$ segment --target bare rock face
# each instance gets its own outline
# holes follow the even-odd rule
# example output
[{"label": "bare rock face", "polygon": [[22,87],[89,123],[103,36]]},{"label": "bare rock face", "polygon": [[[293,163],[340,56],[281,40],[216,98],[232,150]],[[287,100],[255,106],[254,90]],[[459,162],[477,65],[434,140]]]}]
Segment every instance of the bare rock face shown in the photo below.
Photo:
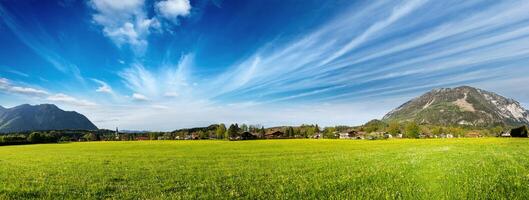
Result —
[{"label": "bare rock face", "polygon": [[73,111],[64,111],[52,104],[44,104],[32,106],[31,105],[26,104],[7,109],[0,106],[0,133],[21,132],[25,131],[48,130],[94,130],[98,129],[90,120],[83,115]]},{"label": "bare rock face", "polygon": [[529,124],[529,112],[516,101],[491,92],[467,86],[461,86],[463,87],[435,89],[421,96],[409,101],[385,115],[383,120],[388,121],[415,121],[419,123],[443,125],[460,125],[483,126],[490,126],[502,124],[511,125]]}]

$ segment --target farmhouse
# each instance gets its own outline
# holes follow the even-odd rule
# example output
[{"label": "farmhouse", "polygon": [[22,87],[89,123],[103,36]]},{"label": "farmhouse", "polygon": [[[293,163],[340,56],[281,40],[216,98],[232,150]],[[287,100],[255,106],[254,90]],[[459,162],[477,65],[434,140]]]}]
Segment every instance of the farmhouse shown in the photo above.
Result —
[{"label": "farmhouse", "polygon": [[340,132],[335,134],[339,136],[339,139],[364,139],[366,137],[367,133],[365,132],[353,130],[347,130],[349,131]]},{"label": "farmhouse", "polygon": [[455,137],[451,134],[442,134],[438,137],[443,138],[452,138]]},{"label": "farmhouse", "polygon": [[473,131],[471,132],[469,132],[465,134],[465,137],[472,138],[477,138],[481,137],[481,134],[479,132]]},{"label": "farmhouse", "polygon": [[510,133],[511,137],[528,137],[528,131],[529,133],[527,126],[523,125],[525,126],[522,126],[518,128],[511,129]]},{"label": "farmhouse", "polygon": [[348,131],[350,132],[345,132],[339,133],[339,138],[342,139],[354,139],[354,131]]},{"label": "farmhouse", "polygon": [[366,135],[367,135],[367,133],[362,131],[354,131],[354,139],[365,139]]},{"label": "farmhouse", "polygon": [[509,131],[503,132],[500,134],[500,137],[511,137],[510,129]]},{"label": "farmhouse", "polygon": [[241,134],[240,139],[243,140],[248,140],[257,139],[257,136],[249,132],[245,132]]},{"label": "farmhouse", "polygon": [[276,132],[267,133],[265,134],[265,138],[270,139],[278,138],[282,138],[284,135],[284,133],[280,131],[274,131]]},{"label": "farmhouse", "polygon": [[150,138],[146,136],[137,136],[136,135],[135,140],[150,140]]}]

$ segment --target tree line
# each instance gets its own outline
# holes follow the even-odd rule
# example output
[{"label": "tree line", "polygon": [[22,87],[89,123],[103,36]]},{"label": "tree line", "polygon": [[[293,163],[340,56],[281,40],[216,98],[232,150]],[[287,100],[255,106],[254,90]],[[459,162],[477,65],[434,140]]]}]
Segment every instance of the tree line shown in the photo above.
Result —
[{"label": "tree line", "polygon": [[169,132],[120,133],[115,131],[103,129],[95,131],[73,130],[63,130],[39,131],[15,133],[0,135],[0,145],[34,144],[43,143],[52,143],[78,141],[123,141],[146,140],[188,140],[207,139],[230,140],[265,139],[290,138],[316,138],[335,139],[340,137],[340,133],[349,132],[377,133],[370,139],[381,139],[380,134],[390,135],[394,137],[399,136],[405,138],[428,138],[439,137],[445,135],[450,135],[454,137],[464,137],[470,134],[487,137],[497,136],[501,133],[514,127],[502,126],[488,127],[456,126],[439,126],[435,125],[421,124],[414,122],[401,122],[393,121],[387,122],[379,120],[373,120],[361,126],[332,126],[321,128],[316,124],[312,125],[303,124],[299,126],[290,126],[272,127],[266,128],[262,125],[232,124],[228,126],[224,124],[215,124],[205,127],[182,129]]}]

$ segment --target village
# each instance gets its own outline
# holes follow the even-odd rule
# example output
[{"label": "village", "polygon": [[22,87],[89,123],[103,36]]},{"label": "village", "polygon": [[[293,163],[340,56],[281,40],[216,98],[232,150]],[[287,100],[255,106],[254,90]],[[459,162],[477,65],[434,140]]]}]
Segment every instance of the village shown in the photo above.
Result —
[{"label": "village", "polygon": [[503,128],[497,127],[489,129],[466,129],[459,127],[452,127],[444,128],[436,126],[434,127],[428,127],[416,124],[401,126],[403,128],[393,129],[389,126],[385,126],[375,125],[375,128],[368,123],[366,125],[355,127],[342,126],[328,127],[320,129],[318,125],[303,125],[296,127],[287,126],[266,128],[262,127],[242,125],[240,128],[237,124],[231,124],[229,129],[225,129],[223,124],[209,126],[209,127],[189,129],[185,129],[164,133],[163,132],[138,134],[131,136],[127,134],[123,135],[117,132],[117,138],[122,138],[119,140],[128,140],[128,138],[135,140],[196,140],[205,139],[230,140],[234,141],[239,140],[272,139],[336,139],[359,140],[401,139],[406,138],[430,139],[441,138],[469,138],[492,137],[528,137],[528,131],[527,126],[523,126],[515,128]]}]

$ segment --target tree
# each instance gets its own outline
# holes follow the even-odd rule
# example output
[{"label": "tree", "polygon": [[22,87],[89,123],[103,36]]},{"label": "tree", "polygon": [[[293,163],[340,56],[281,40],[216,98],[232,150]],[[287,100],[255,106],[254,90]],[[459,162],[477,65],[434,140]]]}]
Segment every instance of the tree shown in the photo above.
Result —
[{"label": "tree", "polygon": [[229,128],[228,129],[227,134],[229,139],[234,138],[236,138],[239,134],[240,128],[239,130],[238,124],[231,124]]},{"label": "tree", "polygon": [[264,138],[266,133],[264,127],[265,126],[262,126],[259,132],[259,136],[262,138]]},{"label": "tree", "polygon": [[463,137],[465,133],[465,130],[459,127],[450,127],[449,130],[450,133],[454,135],[452,136],[459,137]]},{"label": "tree", "polygon": [[363,128],[366,132],[371,133],[371,132],[375,132],[383,130],[386,126],[386,125],[383,121],[377,120],[371,120],[363,126]]},{"label": "tree", "polygon": [[83,134],[83,138],[87,140],[88,141],[96,141],[97,139],[97,135],[93,133],[88,133],[84,135]]},{"label": "tree", "polygon": [[293,127],[288,127],[286,133],[287,137],[294,137],[295,135],[295,133]]},{"label": "tree", "polygon": [[249,129],[248,125],[244,124],[242,124],[240,129],[241,129],[242,132],[248,132],[249,130]]},{"label": "tree", "polygon": [[294,134],[296,136],[301,136],[306,138],[307,136],[308,135],[301,134],[301,129],[300,128],[296,128]]},{"label": "tree", "polygon": [[405,133],[406,137],[411,138],[418,138],[421,130],[419,125],[415,122],[408,122],[406,125],[405,129]]},{"label": "tree", "polygon": [[389,133],[393,135],[396,135],[401,133],[400,124],[396,121],[391,121],[388,126],[387,131]]},{"label": "tree", "polygon": [[170,140],[174,139],[174,137],[172,133],[168,132],[169,133],[164,133],[163,135],[163,139],[166,140]]},{"label": "tree", "polygon": [[225,124],[222,124],[222,123],[218,125],[215,131],[215,133],[218,139],[220,139],[224,138],[224,137],[226,133],[226,128]]},{"label": "tree", "polygon": [[198,133],[199,138],[202,139],[208,139],[209,137],[209,136],[208,132],[202,130],[201,129]]},{"label": "tree", "polygon": [[439,136],[440,135],[444,134],[445,130],[442,128],[444,127],[436,126],[432,128],[432,134],[435,135]]},{"label": "tree", "polygon": [[336,133],[336,128],[334,127],[326,127],[324,130],[323,137],[327,139],[332,139],[336,138],[335,131]]},{"label": "tree", "polygon": [[67,142],[71,141],[71,138],[68,136],[63,136],[58,140],[61,142]]},{"label": "tree", "polygon": [[503,131],[503,127],[499,126],[497,126],[493,128],[492,127],[490,135],[500,135]]},{"label": "tree", "polygon": [[45,141],[45,137],[41,134],[37,132],[35,132],[31,133],[27,138],[27,141],[30,143],[35,143],[33,144],[39,143],[43,143]]},{"label": "tree", "polygon": [[316,135],[316,129],[313,127],[308,127],[306,130],[305,135],[306,135],[310,137],[311,137],[315,135]]},{"label": "tree", "polygon": [[153,132],[149,132],[148,134],[149,140],[156,140],[157,138],[157,134]]}]

